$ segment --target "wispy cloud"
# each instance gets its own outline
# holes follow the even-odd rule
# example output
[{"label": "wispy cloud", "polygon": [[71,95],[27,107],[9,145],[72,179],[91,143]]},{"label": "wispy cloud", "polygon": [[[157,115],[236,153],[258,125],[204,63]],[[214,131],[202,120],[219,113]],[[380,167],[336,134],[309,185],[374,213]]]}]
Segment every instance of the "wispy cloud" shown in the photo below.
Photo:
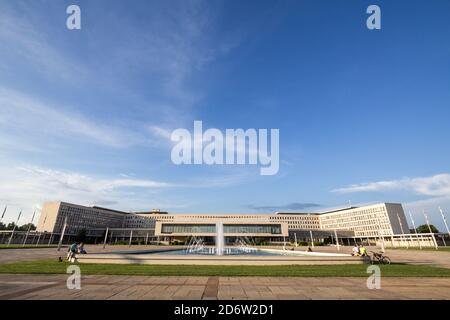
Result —
[{"label": "wispy cloud", "polygon": [[118,173],[116,177],[104,177],[72,171],[58,170],[30,165],[8,167],[0,165],[0,175],[2,179],[0,186],[0,205],[7,204],[11,210],[24,208],[30,217],[32,207],[37,207],[48,201],[64,201],[87,205],[112,206],[116,209],[128,210],[147,210],[151,208],[184,208],[192,203],[191,199],[186,199],[182,196],[162,194],[168,190],[188,188],[221,188],[243,183],[243,181],[248,181],[243,174],[226,175],[214,178],[208,177],[193,179],[182,184],[155,180],[141,179],[128,175]]},{"label": "wispy cloud", "polygon": [[282,205],[274,205],[262,206],[248,205],[247,208],[257,211],[273,212],[276,211],[295,211],[307,209],[312,208],[320,207],[322,205],[315,203],[301,203],[295,202],[290,204]]},{"label": "wispy cloud", "polygon": [[138,144],[150,143],[150,140],[140,133],[121,127],[103,123],[89,119],[79,113],[68,111],[67,106],[58,106],[39,101],[36,97],[30,97],[13,90],[0,87],[0,117],[1,131],[4,136],[11,135],[13,139],[17,138],[16,133],[26,134],[28,142],[40,135],[45,139],[47,145],[49,137],[76,137],[84,139],[83,143],[96,143],[112,147],[125,147]]},{"label": "wispy cloud", "polygon": [[99,205],[116,204],[115,208],[121,208],[127,210],[155,207],[177,206],[157,200],[156,196],[161,190],[174,187],[171,183],[146,179],[123,178],[119,175],[115,178],[106,178],[75,172],[63,171],[33,166],[22,166],[20,167],[0,167],[0,173],[2,180],[0,187],[0,203],[7,204],[11,207],[24,208],[28,209],[36,205],[48,201],[65,201],[83,204],[95,204]]},{"label": "wispy cloud", "polygon": [[[47,25],[60,22],[53,10],[41,10],[41,5],[31,5],[20,2],[0,4],[0,41],[3,45],[0,54],[0,68],[11,74],[23,68],[34,77],[58,82],[58,86],[71,85],[70,90],[98,101],[107,101],[113,97],[127,104],[110,111],[107,119],[126,124],[128,128],[101,123],[91,117],[105,112],[102,106],[70,106],[79,113],[63,111],[62,106],[48,106],[44,101],[45,92],[40,90],[38,95],[28,93],[27,104],[33,101],[31,113],[23,109],[14,110],[15,106],[10,103],[10,109],[1,106],[3,121],[11,108],[15,112],[7,119],[18,132],[32,128],[38,123],[51,123],[52,128],[60,129],[108,146],[121,147],[147,142],[147,135],[142,136],[129,129],[137,126],[127,117],[136,118],[144,134],[144,127],[153,124],[156,128],[162,124],[169,126],[181,125],[191,118],[196,104],[204,94],[205,86],[194,86],[192,79],[209,63],[226,54],[240,43],[239,33],[222,37],[218,33],[216,17],[221,13],[221,5],[201,0],[197,1],[174,1],[169,4],[162,3],[152,6],[145,24],[137,23],[133,14],[124,14],[120,3],[111,3],[110,13],[104,17],[104,24],[84,28],[77,39],[83,44],[96,42],[97,46],[83,45],[79,48],[80,52],[88,55],[90,59],[79,59],[73,52],[68,30],[55,31]],[[162,133],[153,131],[154,137],[150,143],[161,147],[163,140],[158,141]],[[31,149],[34,144],[23,138],[17,145],[23,145],[23,149]],[[101,4],[90,3],[82,6],[95,12]],[[7,78],[0,77],[0,85],[12,87]],[[8,96],[3,100],[15,102],[18,90],[15,97]],[[46,24],[37,22],[44,17],[50,21]],[[142,90],[136,83],[145,83],[146,89]],[[74,81],[84,85],[73,88]],[[80,111],[92,109],[89,114]],[[113,44],[110,34],[115,34]],[[20,134],[12,138],[18,141]],[[127,114],[119,110],[130,110]],[[104,48],[109,48],[107,55]],[[116,46],[117,41],[123,45]]]},{"label": "wispy cloud", "polygon": [[332,192],[343,193],[371,192],[395,190],[400,190],[409,191],[419,195],[423,195],[435,197],[444,196],[450,196],[450,174],[445,173],[427,177],[410,178],[406,177],[401,179],[362,183],[358,184],[354,184],[344,187],[332,190]]},{"label": "wispy cloud", "polygon": [[[67,54],[63,54],[56,48],[49,44],[52,40],[36,26],[42,23],[36,14],[30,14],[34,9],[37,14],[37,8],[33,6],[28,6],[18,2],[10,6],[7,2],[2,2],[0,8],[0,42],[6,45],[2,47],[2,56],[15,59],[20,58],[21,64],[26,63],[32,68],[48,78],[56,78],[73,83],[74,75],[77,75],[77,79],[87,78],[90,72],[87,67],[79,63],[74,59],[70,59]],[[8,69],[10,64],[7,59],[1,59],[0,64],[2,68]],[[13,9],[16,4],[17,8]]]},{"label": "wispy cloud", "polygon": [[108,192],[121,188],[139,187],[140,188],[159,188],[172,186],[169,183],[145,180],[125,178],[115,179],[97,179],[89,176],[71,172],[64,172],[55,170],[38,168],[39,167],[16,167],[15,169],[29,174],[35,178],[40,180],[44,184],[64,189],[85,192],[101,193]]},{"label": "wispy cloud", "polygon": [[[116,46],[108,57],[108,69],[104,71],[112,74],[112,78],[122,80],[122,73],[151,84],[148,88],[152,101],[144,101],[145,108],[155,106],[154,111],[160,116],[163,123],[170,126],[180,125],[191,119],[195,107],[204,96],[208,85],[198,77],[208,64],[227,54],[234,48],[238,46],[242,40],[240,33],[229,30],[226,35],[218,30],[217,22],[221,12],[221,3],[201,0],[188,1],[181,1],[161,2],[146,13],[148,17],[146,25],[131,23],[129,15],[114,15],[114,26],[119,25],[121,29],[114,29],[121,42],[122,46]],[[110,64],[115,66],[114,70],[109,69]]]}]

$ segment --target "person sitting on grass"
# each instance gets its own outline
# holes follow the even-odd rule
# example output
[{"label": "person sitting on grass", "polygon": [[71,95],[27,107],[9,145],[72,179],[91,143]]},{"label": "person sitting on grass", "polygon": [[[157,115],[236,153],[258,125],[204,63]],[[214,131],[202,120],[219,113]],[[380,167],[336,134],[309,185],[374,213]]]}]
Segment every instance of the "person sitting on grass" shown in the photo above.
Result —
[{"label": "person sitting on grass", "polygon": [[72,261],[71,260],[75,255],[77,252],[78,248],[78,244],[76,242],[74,243],[70,246],[69,246],[67,258],[68,261]]},{"label": "person sitting on grass", "polygon": [[355,245],[352,250],[352,256],[359,256],[360,254],[360,250],[359,246],[355,244]]},{"label": "person sitting on grass", "polygon": [[362,245],[361,245],[359,249],[360,255],[361,256],[367,256],[367,252],[365,247]]}]

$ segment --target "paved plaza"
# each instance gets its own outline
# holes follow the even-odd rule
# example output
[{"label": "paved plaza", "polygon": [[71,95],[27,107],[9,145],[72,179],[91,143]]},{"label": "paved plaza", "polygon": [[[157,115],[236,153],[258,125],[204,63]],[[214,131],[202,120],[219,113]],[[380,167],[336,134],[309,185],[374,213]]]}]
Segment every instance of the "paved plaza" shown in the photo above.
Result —
[{"label": "paved plaza", "polygon": [[[367,278],[363,277],[218,277],[172,276],[168,277],[150,276],[112,276],[90,275],[82,276],[80,290],[68,290],[66,284],[68,275],[18,275],[0,274],[0,299],[131,299],[135,300],[146,299],[308,299],[450,299],[450,278],[413,278],[383,277],[381,283],[381,289],[369,290],[366,285]],[[450,268],[450,252],[445,252],[402,250],[389,250],[387,253],[393,261],[422,265],[430,265]],[[55,248],[47,249],[22,249],[0,250],[0,263],[53,258],[65,255],[66,249],[57,252]],[[88,252],[109,252],[119,250],[130,250],[128,246],[115,247],[87,246]],[[132,248],[131,250],[145,249],[141,246]]]},{"label": "paved plaza", "polygon": [[58,299],[92,300],[101,299],[111,300],[118,299],[123,300],[182,299],[205,300],[226,299],[298,299],[302,300],[309,299],[450,299],[450,278],[382,278],[381,289],[369,290],[366,286],[366,278],[312,277],[190,277],[120,276],[83,276],[81,282],[81,289],[68,290],[66,285],[67,275],[0,275],[0,299],[43,299],[47,300]]}]

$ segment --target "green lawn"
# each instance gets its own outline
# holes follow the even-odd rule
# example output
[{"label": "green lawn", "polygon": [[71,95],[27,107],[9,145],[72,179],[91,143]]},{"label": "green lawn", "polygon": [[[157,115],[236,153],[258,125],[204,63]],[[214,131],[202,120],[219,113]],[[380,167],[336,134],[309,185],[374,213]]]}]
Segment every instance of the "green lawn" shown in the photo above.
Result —
[{"label": "green lawn", "polygon": [[[87,275],[137,275],[160,276],[266,276],[327,277],[337,276],[344,277],[368,277],[366,272],[368,265],[340,265],[290,266],[201,266],[179,265],[129,265],[107,264],[79,264],[82,274]],[[0,264],[0,273],[27,274],[65,274],[68,263],[64,262],[58,262],[54,260],[39,260],[35,261],[21,262],[9,264]],[[419,266],[400,264],[393,264],[387,266],[381,265],[381,271],[383,276],[392,277],[450,277],[450,269],[432,267],[430,266]]]},{"label": "green lawn", "polygon": [[0,244],[0,250],[3,249],[28,249],[33,248],[31,249],[48,248],[55,248],[58,246],[56,245],[37,245],[39,246],[33,245],[28,245],[22,246],[24,245],[13,244],[9,246],[5,244]]}]

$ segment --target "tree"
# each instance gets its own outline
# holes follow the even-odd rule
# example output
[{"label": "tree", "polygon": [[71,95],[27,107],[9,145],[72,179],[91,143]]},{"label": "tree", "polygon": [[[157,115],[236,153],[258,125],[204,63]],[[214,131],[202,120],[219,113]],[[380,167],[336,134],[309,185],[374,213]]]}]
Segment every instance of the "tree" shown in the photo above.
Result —
[{"label": "tree", "polygon": [[16,224],[13,222],[9,223],[8,223],[7,227],[6,225],[6,230],[13,230]]},{"label": "tree", "polygon": [[[31,230],[36,230],[36,226],[35,225],[31,223],[26,223],[28,224],[25,224],[17,228],[16,230],[21,231],[28,231],[29,227],[30,229]],[[31,229],[30,227],[31,225]]]},{"label": "tree", "polygon": [[[417,232],[420,233],[429,233],[430,231],[430,230],[427,224],[423,224],[425,225],[419,225],[421,226],[417,227]],[[434,233],[438,233],[439,231],[434,225],[430,225],[431,231]]]},{"label": "tree", "polygon": [[86,229],[82,229],[80,230],[79,230],[76,236],[77,241],[80,242],[86,242]]}]

